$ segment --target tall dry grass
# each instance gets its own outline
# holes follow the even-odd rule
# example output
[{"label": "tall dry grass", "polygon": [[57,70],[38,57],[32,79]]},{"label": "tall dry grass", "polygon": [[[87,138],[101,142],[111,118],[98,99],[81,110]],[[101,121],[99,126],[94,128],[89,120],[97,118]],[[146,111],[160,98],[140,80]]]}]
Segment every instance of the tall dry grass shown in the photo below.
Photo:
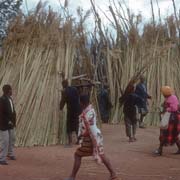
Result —
[{"label": "tall dry grass", "polygon": [[[68,4],[66,3],[61,13],[55,13],[51,9],[47,10],[40,2],[35,11],[26,16],[21,13],[10,26],[8,36],[5,40],[3,46],[3,58],[0,70],[0,85],[7,83],[11,83],[14,90],[17,114],[17,145],[21,146],[44,145],[63,143],[66,141],[66,110],[59,112],[59,103],[61,96],[61,82],[62,78],[61,73],[74,85],[86,83],[88,78],[95,83],[99,81],[103,84],[109,83],[111,101],[113,105],[111,120],[112,123],[119,123],[123,118],[122,107],[118,100],[126,93],[127,86],[130,83],[136,84],[140,75],[144,74],[147,79],[148,92],[152,97],[152,101],[149,102],[150,108],[150,112],[147,118],[148,125],[157,125],[159,120],[158,110],[164,98],[160,95],[160,87],[164,85],[170,85],[175,89],[175,93],[180,97],[180,81],[179,76],[180,61],[179,63],[180,53],[178,33],[179,15],[167,17],[163,23],[160,19],[157,24],[154,16],[151,22],[145,24],[143,29],[139,27],[142,24],[141,15],[136,16],[132,14],[128,8],[123,6],[120,2],[117,5],[114,0],[110,1],[109,11],[112,17],[111,22],[114,29],[113,34],[103,25],[101,19],[94,1],[91,1],[95,22],[95,27],[89,35],[85,25],[86,20],[90,14],[90,10],[84,14],[81,8],[77,9],[79,22],[75,22],[73,17],[68,13]],[[98,110],[97,101],[97,93],[96,88],[92,88],[91,95],[92,100]],[[79,78],[85,76],[87,78]]]},{"label": "tall dry grass", "polygon": [[[77,49],[81,51],[80,44],[82,46],[80,41],[81,37],[77,36],[80,30],[80,25],[76,25],[72,17],[68,16],[64,17],[63,12],[60,14],[52,11],[52,9],[46,10],[45,5],[40,2],[35,11],[26,16],[22,14],[18,16],[14,22],[10,26],[8,36],[5,40],[3,46],[4,50],[4,54],[0,70],[1,88],[4,83],[10,83],[13,87],[15,98],[17,114],[17,145],[20,146],[45,145],[64,143],[66,140],[66,107],[61,113],[59,109],[59,104],[61,96],[61,91],[62,71],[65,77],[71,82],[73,75],[77,75],[82,72],[76,72]],[[82,53],[80,52],[82,58],[85,58]]]},{"label": "tall dry grass", "polygon": [[[111,14],[111,24],[114,29],[116,39],[114,39],[104,31],[101,30],[102,25],[100,17],[98,13],[98,8],[93,8],[97,21],[97,32],[100,37],[98,42],[100,47],[104,47],[100,49],[101,55],[98,61],[105,66],[99,66],[101,77],[106,77],[110,88],[110,92],[111,100],[114,106],[112,112],[112,117],[111,119],[112,123],[117,123],[123,118],[122,107],[119,103],[119,97],[123,96],[129,83],[137,84],[140,75],[145,75],[149,94],[152,95],[152,99],[149,103],[149,108],[150,112],[147,118],[147,124],[156,125],[159,123],[159,109],[163,100],[163,98],[160,93],[161,86],[168,85],[174,88],[176,94],[180,97],[180,93],[179,89],[180,85],[179,77],[179,60],[180,56],[178,30],[179,32],[179,20],[177,14],[167,17],[163,23],[160,17],[158,22],[155,18],[153,5],[151,2],[152,14],[152,20],[148,23],[144,24],[144,28],[140,27],[142,17],[140,14],[136,16],[131,13],[129,9],[119,2],[117,4],[114,0],[110,1],[109,11]],[[91,0],[92,6],[96,5]],[[110,18],[109,14],[108,18]],[[160,9],[159,14],[160,16]]]}]

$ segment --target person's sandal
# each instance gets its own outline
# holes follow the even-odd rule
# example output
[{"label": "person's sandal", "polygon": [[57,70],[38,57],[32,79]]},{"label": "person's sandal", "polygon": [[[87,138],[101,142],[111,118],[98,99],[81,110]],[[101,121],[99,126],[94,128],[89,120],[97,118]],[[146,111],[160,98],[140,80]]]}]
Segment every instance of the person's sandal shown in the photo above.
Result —
[{"label": "person's sandal", "polygon": [[158,149],[156,149],[153,153],[153,154],[158,156],[162,156],[162,151]]}]

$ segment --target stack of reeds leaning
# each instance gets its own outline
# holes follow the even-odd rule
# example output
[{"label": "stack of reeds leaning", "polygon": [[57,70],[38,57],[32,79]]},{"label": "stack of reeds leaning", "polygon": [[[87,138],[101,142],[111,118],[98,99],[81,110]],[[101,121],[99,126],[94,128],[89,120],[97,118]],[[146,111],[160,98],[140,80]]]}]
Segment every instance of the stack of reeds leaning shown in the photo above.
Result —
[{"label": "stack of reeds leaning", "polygon": [[[137,84],[139,77],[143,74],[147,79],[148,93],[152,96],[152,100],[149,102],[150,110],[147,121],[149,125],[157,125],[159,120],[158,109],[161,105],[163,99],[160,93],[161,86],[168,85],[172,87],[180,99],[180,80],[179,76],[180,62],[180,53],[179,34],[177,33],[179,29],[179,20],[177,15],[168,17],[163,23],[161,19],[144,24],[144,28],[140,27],[142,18],[141,15],[136,16],[130,13],[129,9],[124,7],[121,3],[116,4],[110,1],[109,12],[111,17],[110,22],[114,30],[110,33],[107,29],[103,29],[103,25],[93,0],[91,0],[92,9],[95,21],[95,27],[89,37],[85,23],[90,11],[83,15],[82,9],[78,9],[79,22],[75,22],[73,17],[68,15],[66,7],[62,10],[62,14],[55,13],[51,9],[47,10],[39,3],[35,11],[25,16],[20,14],[9,26],[8,35],[3,44],[3,57],[0,69],[0,87],[7,83],[12,85],[14,93],[15,104],[17,113],[17,130],[16,135],[17,139],[16,144],[20,146],[47,145],[64,143],[66,138],[66,108],[60,113],[59,106],[62,88],[61,84],[62,78],[67,78],[71,82],[74,76],[78,76],[82,74],[87,74],[88,78],[95,82],[99,81],[103,84],[109,84],[110,96],[113,106],[111,120],[112,123],[119,123],[123,116],[121,103],[119,103],[119,98],[125,96],[127,88],[129,84]],[[93,87],[92,96],[93,103],[97,104],[97,91]],[[74,84],[81,83],[81,80]],[[63,71],[64,77],[62,75]]]}]

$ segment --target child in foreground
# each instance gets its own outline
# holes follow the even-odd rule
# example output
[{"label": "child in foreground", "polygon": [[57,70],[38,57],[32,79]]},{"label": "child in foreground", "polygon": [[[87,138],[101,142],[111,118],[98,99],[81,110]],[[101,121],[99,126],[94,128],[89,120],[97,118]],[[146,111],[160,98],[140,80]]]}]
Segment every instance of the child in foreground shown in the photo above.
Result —
[{"label": "child in foreground", "polygon": [[80,97],[80,101],[83,111],[80,116],[79,121],[79,131],[78,135],[82,138],[81,145],[76,151],[74,155],[75,161],[74,159],[74,164],[72,172],[69,178],[64,179],[67,180],[75,180],[76,176],[81,164],[81,161],[82,157],[93,156],[95,160],[99,163],[103,163],[107,168],[110,173],[110,177],[109,180],[119,180],[119,178],[117,177],[115,172],[111,165],[110,161],[107,159],[104,153],[103,144],[103,138],[101,134],[101,131],[97,128],[96,123],[96,113],[92,105],[90,104],[88,96],[85,95]]}]

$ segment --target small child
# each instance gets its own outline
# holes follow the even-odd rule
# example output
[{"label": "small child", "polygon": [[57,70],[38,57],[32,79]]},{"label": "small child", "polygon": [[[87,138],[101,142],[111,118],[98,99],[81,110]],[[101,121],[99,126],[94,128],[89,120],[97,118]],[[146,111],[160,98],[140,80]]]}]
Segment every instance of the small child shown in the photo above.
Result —
[{"label": "small child", "polygon": [[118,180],[118,179],[114,170],[112,167],[110,162],[106,157],[104,153],[103,142],[103,138],[100,130],[97,128],[96,123],[96,113],[92,105],[90,104],[88,96],[85,95],[80,97],[80,101],[83,111],[80,116],[79,121],[80,119],[79,126],[79,131],[78,136],[82,138],[81,145],[76,151],[74,156],[75,158],[73,169],[71,174],[70,177],[65,179],[66,180],[75,180],[76,176],[77,173],[80,167],[82,157],[91,156],[93,156],[96,161],[98,162],[102,162],[106,166],[110,173],[110,179],[108,180]]}]

